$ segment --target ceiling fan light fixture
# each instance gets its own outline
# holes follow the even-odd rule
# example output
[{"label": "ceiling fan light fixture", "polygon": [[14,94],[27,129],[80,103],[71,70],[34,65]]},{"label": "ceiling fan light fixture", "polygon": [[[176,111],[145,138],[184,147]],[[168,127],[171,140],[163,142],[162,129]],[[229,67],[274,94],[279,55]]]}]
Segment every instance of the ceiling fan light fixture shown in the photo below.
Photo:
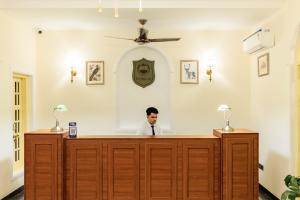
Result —
[{"label": "ceiling fan light fixture", "polygon": [[102,0],[99,0],[99,4],[98,11],[100,13],[102,13]]},{"label": "ceiling fan light fixture", "polygon": [[119,17],[119,11],[117,7],[115,7],[114,12],[114,17],[117,18]]},{"label": "ceiling fan light fixture", "polygon": [[140,13],[143,12],[142,4],[142,0],[139,0],[139,11]]}]

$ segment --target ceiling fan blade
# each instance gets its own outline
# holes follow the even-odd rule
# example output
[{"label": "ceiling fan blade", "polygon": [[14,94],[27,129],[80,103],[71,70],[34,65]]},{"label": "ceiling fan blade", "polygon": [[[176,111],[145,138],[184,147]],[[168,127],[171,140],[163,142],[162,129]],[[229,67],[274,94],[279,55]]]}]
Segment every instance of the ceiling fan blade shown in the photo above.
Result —
[{"label": "ceiling fan blade", "polygon": [[107,36],[103,36],[109,38],[119,39],[130,40],[134,41],[136,39],[125,38],[121,37]]},{"label": "ceiling fan blade", "polygon": [[159,38],[155,39],[149,39],[150,42],[164,42],[173,41],[177,41],[181,39],[182,38]]},{"label": "ceiling fan blade", "polygon": [[138,29],[139,33],[139,35],[138,37],[134,39],[128,38],[119,37],[111,36],[103,36],[105,37],[117,39],[130,40],[135,42],[141,45],[144,44],[151,42],[162,42],[177,41],[181,39],[182,38],[164,38],[148,39],[148,30],[143,27],[146,24],[147,20],[145,19],[140,19],[139,21],[142,26]]}]

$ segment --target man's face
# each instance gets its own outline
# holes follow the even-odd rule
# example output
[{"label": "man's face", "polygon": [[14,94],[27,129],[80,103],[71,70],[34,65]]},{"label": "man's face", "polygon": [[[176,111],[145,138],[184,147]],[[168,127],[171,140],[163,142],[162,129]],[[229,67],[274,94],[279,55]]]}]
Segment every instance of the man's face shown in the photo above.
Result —
[{"label": "man's face", "polygon": [[153,113],[151,113],[151,114],[147,116],[147,119],[149,123],[153,125],[154,124],[156,123],[157,119],[157,114]]}]

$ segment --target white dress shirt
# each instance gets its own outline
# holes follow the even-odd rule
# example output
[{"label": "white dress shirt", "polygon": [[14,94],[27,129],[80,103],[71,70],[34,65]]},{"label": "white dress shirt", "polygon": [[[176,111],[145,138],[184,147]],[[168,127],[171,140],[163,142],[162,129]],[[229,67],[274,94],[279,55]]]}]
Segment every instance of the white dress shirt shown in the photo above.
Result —
[{"label": "white dress shirt", "polygon": [[[143,123],[141,127],[137,130],[137,134],[142,135],[152,135],[152,129],[151,124],[147,121]],[[158,124],[157,123],[153,125],[154,127],[155,136],[156,135],[160,135],[162,134],[162,130]]]}]

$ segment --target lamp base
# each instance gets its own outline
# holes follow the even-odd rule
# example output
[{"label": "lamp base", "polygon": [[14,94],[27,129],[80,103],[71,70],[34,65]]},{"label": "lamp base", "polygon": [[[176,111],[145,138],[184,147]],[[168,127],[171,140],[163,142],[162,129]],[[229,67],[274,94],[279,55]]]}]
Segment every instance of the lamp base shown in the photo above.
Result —
[{"label": "lamp base", "polygon": [[50,131],[53,132],[60,132],[64,130],[63,128],[59,126],[59,122],[60,121],[56,120],[56,124],[55,127],[51,128]]},{"label": "lamp base", "polygon": [[49,130],[52,132],[62,132],[64,129],[62,127],[56,126],[52,128]]},{"label": "lamp base", "polygon": [[234,131],[234,127],[233,129],[229,124],[229,120],[226,121],[226,126],[223,128],[221,129],[226,132],[230,132]]},{"label": "lamp base", "polygon": [[226,132],[231,132],[235,130],[230,126],[227,126],[221,129]]}]

